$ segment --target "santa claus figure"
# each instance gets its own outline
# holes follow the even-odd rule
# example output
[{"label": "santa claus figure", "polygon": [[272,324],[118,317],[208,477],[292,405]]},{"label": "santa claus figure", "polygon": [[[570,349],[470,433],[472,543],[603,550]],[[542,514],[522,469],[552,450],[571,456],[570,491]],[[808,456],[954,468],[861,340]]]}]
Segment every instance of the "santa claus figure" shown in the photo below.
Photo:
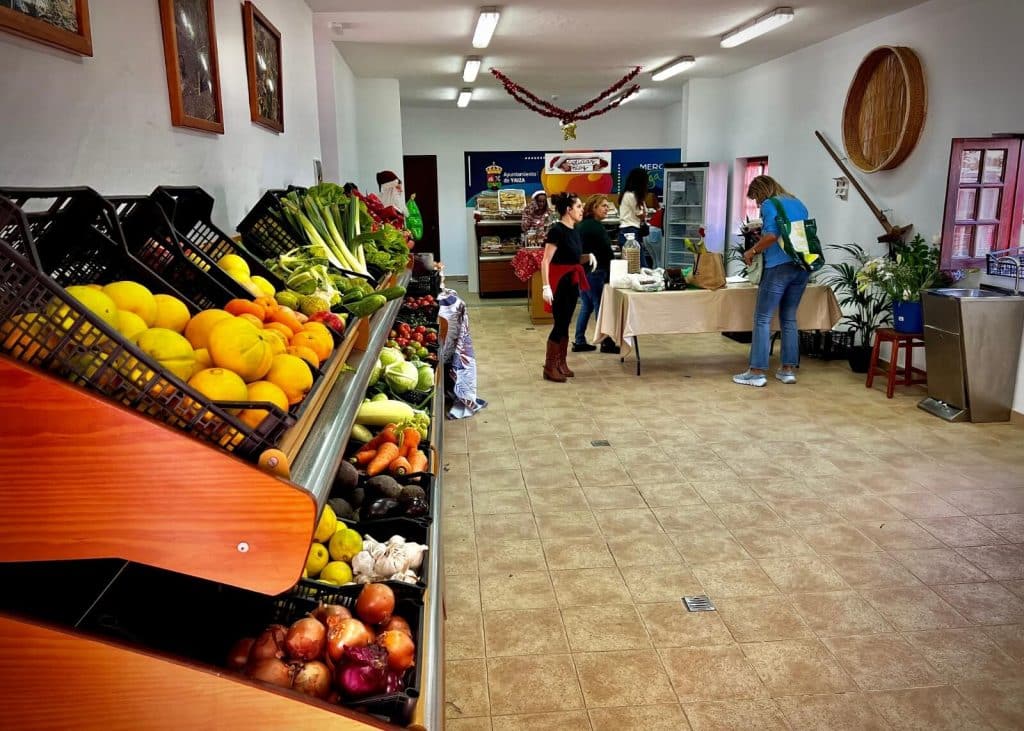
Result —
[{"label": "santa claus figure", "polygon": [[385,170],[377,173],[376,178],[379,188],[379,197],[385,208],[391,208],[404,219],[407,214],[407,209],[402,182],[394,172]]}]

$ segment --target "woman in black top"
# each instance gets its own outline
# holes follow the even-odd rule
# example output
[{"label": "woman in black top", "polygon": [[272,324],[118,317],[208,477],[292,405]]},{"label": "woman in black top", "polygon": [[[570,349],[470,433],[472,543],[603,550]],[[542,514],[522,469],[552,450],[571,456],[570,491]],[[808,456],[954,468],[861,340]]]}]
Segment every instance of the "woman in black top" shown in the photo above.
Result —
[{"label": "woman in black top", "polygon": [[543,298],[553,315],[554,323],[547,342],[547,349],[543,375],[545,379],[560,382],[574,375],[565,362],[569,339],[568,334],[580,288],[590,288],[580,262],[586,261],[593,270],[597,260],[590,254],[583,255],[582,243],[575,227],[583,218],[583,204],[575,193],[560,193],[553,196],[552,201],[560,218],[548,231],[541,267],[543,282]]},{"label": "woman in black top", "polygon": [[[586,328],[591,314],[598,311],[604,286],[609,280],[610,264],[613,254],[608,233],[601,222],[607,215],[609,208],[605,195],[596,194],[589,197],[584,207],[584,218],[577,228],[581,239],[584,254],[589,253],[593,254],[597,261],[596,270],[586,275],[591,289],[580,292],[581,307],[576,320],[575,335],[572,346],[573,352],[588,352],[596,350],[596,346],[586,343]],[[602,352],[618,352],[617,346],[606,338],[601,345]]]}]

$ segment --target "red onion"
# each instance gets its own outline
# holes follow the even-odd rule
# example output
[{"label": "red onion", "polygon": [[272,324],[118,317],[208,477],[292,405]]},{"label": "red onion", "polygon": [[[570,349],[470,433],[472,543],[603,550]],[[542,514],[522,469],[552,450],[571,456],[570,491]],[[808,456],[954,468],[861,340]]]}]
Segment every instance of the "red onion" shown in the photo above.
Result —
[{"label": "red onion", "polygon": [[270,626],[256,638],[250,650],[248,661],[250,665],[264,659],[276,658],[280,659],[284,654],[282,646],[288,630],[282,625],[276,625]]},{"label": "red onion", "polygon": [[240,671],[244,669],[248,661],[251,649],[255,641],[253,638],[240,638],[232,647],[227,658],[227,667],[233,670]]},{"label": "red onion", "polygon": [[396,693],[404,689],[405,685],[404,680],[405,671],[388,670],[385,674],[383,693],[391,694]]},{"label": "red onion", "polygon": [[361,697],[381,692],[384,688],[387,654],[385,649],[377,645],[369,645],[364,647],[352,648],[346,648],[344,655],[344,664],[337,673],[337,681],[345,695],[352,697]]},{"label": "red onion", "polygon": [[277,686],[288,688],[292,686],[293,669],[279,659],[275,658],[267,658],[250,665],[247,673],[250,678]]},{"label": "red onion", "polygon": [[289,629],[284,642],[284,648],[289,658],[306,662],[318,659],[323,655],[326,639],[326,629],[322,623],[311,617],[297,620]]},{"label": "red onion", "polygon": [[317,661],[305,663],[297,672],[292,683],[292,688],[300,692],[317,698],[326,699],[331,691],[331,673],[324,663]]}]

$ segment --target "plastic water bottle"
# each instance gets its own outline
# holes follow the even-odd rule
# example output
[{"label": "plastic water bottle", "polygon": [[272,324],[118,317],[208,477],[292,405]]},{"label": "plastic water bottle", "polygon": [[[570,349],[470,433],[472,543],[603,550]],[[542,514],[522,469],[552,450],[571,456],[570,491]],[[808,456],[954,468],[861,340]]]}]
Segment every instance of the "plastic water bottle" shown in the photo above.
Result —
[{"label": "plastic water bottle", "polygon": [[640,269],[641,249],[635,238],[635,234],[628,232],[625,236],[625,241],[622,252],[623,256],[627,263],[627,271],[632,274],[639,273]]}]

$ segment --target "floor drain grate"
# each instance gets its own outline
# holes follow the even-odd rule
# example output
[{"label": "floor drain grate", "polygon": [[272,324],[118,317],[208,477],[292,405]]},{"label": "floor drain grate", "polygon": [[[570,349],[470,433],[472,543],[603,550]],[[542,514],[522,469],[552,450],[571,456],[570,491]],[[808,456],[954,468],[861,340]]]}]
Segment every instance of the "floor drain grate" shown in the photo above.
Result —
[{"label": "floor drain grate", "polygon": [[714,604],[707,596],[684,596],[682,600],[689,612],[716,611]]},{"label": "floor drain grate", "polygon": [[590,444],[594,447],[611,447],[609,440],[592,440]]}]

